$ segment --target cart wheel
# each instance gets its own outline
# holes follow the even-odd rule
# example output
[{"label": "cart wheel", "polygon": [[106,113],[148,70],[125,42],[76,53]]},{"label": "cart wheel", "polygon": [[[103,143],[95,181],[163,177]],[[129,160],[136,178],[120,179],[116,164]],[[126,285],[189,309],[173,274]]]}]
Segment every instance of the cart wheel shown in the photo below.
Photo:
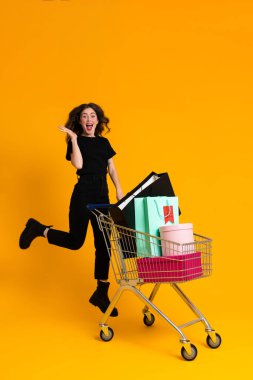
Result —
[{"label": "cart wheel", "polygon": [[195,345],[191,344],[190,343],[191,348],[191,352],[189,355],[187,352],[184,346],[183,348],[182,346],[181,350],[181,354],[183,358],[187,361],[191,361],[195,359],[197,355],[197,349]]},{"label": "cart wheel", "polygon": [[100,337],[103,341],[107,342],[109,341],[113,338],[114,334],[113,330],[109,327],[108,328],[108,335],[106,335],[102,329],[100,332]]},{"label": "cart wheel", "polygon": [[144,315],[143,321],[145,325],[149,327],[152,326],[155,321],[155,317],[151,312],[150,314],[149,312],[150,320],[147,315]]},{"label": "cart wheel", "polygon": [[222,340],[220,335],[216,333],[215,332],[216,341],[214,342],[209,334],[206,339],[207,344],[210,348],[214,349],[218,348],[221,344]]}]

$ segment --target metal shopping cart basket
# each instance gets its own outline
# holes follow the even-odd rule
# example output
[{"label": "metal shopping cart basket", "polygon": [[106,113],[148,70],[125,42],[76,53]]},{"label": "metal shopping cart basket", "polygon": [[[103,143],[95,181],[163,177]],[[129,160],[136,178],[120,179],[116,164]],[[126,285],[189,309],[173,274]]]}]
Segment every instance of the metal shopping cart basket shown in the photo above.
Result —
[{"label": "metal shopping cart basket", "polygon": [[[116,282],[120,285],[115,294],[108,308],[104,314],[99,324],[101,328],[100,335],[101,339],[106,342],[110,341],[114,335],[113,330],[106,324],[111,312],[119,300],[123,292],[127,290],[135,294],[138,298],[144,302],[145,306],[143,310],[143,321],[146,326],[152,326],[155,321],[155,317],[151,310],[167,321],[180,335],[180,343],[182,344],[181,353],[182,357],[188,361],[194,360],[197,355],[197,347],[190,342],[182,331],[183,328],[201,322],[204,324],[207,335],[206,340],[208,346],[214,349],[219,347],[221,343],[221,337],[211,326],[207,320],[180,288],[178,284],[181,283],[210,276],[212,271],[212,240],[198,234],[194,234],[194,242],[185,244],[180,244],[115,224],[109,213],[100,211],[104,208],[109,209],[111,205],[87,205],[91,212],[96,216],[99,227],[103,234],[106,244]],[[154,299],[162,283],[169,283],[174,290],[198,318],[181,325],[177,325],[162,312],[153,302]],[[141,286],[147,283],[152,283],[155,285],[148,299],[141,291]]]}]

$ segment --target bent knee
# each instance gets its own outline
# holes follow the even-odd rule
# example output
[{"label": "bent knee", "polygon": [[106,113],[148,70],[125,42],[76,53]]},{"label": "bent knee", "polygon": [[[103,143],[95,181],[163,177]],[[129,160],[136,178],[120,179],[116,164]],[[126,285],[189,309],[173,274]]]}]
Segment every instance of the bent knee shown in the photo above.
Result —
[{"label": "bent knee", "polygon": [[70,249],[73,250],[78,250],[83,246],[84,242],[85,241],[73,241],[71,244],[71,245]]}]

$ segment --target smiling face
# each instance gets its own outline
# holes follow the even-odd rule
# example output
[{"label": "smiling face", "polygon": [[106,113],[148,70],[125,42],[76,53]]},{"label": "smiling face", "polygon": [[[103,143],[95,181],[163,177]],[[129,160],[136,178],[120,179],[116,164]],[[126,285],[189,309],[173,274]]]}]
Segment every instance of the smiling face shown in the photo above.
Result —
[{"label": "smiling face", "polygon": [[82,135],[88,137],[95,137],[95,130],[97,125],[99,121],[96,113],[92,108],[87,108],[83,110],[80,116],[80,123],[82,127],[83,131]]}]

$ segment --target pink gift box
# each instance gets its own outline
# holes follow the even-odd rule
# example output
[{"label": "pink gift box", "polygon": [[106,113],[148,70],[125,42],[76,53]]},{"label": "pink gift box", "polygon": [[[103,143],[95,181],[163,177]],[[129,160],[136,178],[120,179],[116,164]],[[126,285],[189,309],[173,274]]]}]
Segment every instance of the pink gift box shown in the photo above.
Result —
[{"label": "pink gift box", "polygon": [[[189,244],[194,242],[193,227],[192,223],[185,223],[183,224],[177,224],[161,226],[159,229],[161,238],[166,241],[162,241],[162,256],[169,256],[181,254],[188,254],[189,246],[183,244]],[[181,245],[173,244],[175,243],[179,243]]]},{"label": "pink gift box", "polygon": [[182,282],[190,280],[201,277],[203,274],[201,263],[201,252],[197,252],[189,254],[168,257],[157,257],[137,258],[137,268],[139,276],[145,282],[152,282],[156,283],[167,282]]}]

